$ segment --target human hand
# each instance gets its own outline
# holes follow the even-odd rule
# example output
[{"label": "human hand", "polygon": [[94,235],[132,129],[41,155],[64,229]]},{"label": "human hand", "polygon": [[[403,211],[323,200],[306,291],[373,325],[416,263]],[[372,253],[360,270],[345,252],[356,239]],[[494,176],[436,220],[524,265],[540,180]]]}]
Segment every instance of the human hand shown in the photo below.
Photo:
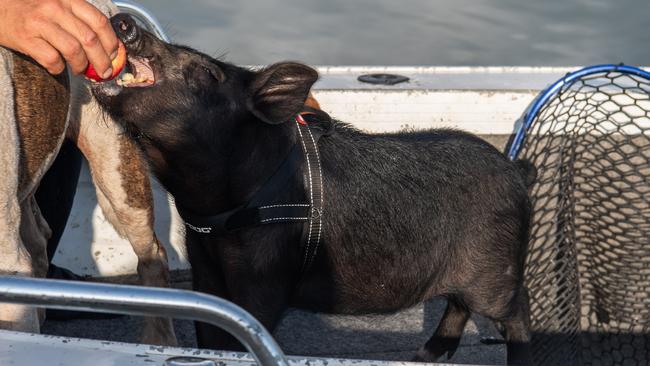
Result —
[{"label": "human hand", "polygon": [[78,74],[84,72],[90,62],[101,75],[107,78],[112,74],[111,61],[117,54],[118,40],[107,17],[85,0],[0,0],[0,45],[18,51],[31,57],[53,74],[59,74],[65,70],[64,60],[68,62],[73,73]]}]

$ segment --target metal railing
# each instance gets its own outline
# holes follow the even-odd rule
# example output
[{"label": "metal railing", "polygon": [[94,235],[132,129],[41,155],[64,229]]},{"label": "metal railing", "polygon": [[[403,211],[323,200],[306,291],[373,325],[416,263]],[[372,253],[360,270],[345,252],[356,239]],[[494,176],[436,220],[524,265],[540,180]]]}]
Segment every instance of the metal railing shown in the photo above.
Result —
[{"label": "metal railing", "polygon": [[[288,366],[286,359],[276,342],[264,327],[246,311],[232,303],[216,297],[189,291],[157,288],[37,279],[0,276],[0,302],[61,309],[145,316],[157,316],[202,321],[224,329],[238,339],[262,366]],[[166,43],[171,41],[156,18],[147,9],[132,1],[122,0],[113,2],[123,12],[130,14],[144,27]]]},{"label": "metal railing", "polygon": [[253,316],[233,303],[217,297],[190,291],[172,289],[53,280],[0,276],[0,302],[69,310],[86,311],[144,316],[157,316],[205,322],[224,329],[240,341],[254,357],[260,366],[288,366],[285,355],[270,334]]},{"label": "metal railing", "polygon": [[142,6],[132,1],[126,0],[122,0],[118,1],[114,1],[114,3],[120,10],[129,14],[142,24],[149,31],[165,42],[170,43],[170,38],[166,34],[163,28],[158,21],[153,15],[152,13]]}]

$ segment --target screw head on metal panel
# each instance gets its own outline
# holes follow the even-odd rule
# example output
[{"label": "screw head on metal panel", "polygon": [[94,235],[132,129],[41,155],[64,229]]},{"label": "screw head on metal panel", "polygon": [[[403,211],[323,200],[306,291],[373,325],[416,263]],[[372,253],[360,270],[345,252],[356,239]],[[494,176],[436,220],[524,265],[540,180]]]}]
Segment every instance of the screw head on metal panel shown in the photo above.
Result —
[{"label": "screw head on metal panel", "polygon": [[164,366],[218,366],[214,361],[200,358],[192,357],[173,357],[165,361]]},{"label": "screw head on metal panel", "polygon": [[373,84],[378,85],[394,85],[399,83],[406,82],[410,80],[409,78],[401,75],[393,74],[366,74],[358,77],[358,80],[361,82]]}]

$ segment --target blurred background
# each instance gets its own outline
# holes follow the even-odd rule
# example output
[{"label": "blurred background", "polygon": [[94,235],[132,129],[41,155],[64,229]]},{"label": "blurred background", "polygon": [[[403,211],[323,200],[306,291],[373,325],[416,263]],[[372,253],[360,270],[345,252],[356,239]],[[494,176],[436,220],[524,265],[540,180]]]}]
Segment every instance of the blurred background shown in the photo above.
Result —
[{"label": "blurred background", "polygon": [[265,64],[288,59],[298,60],[314,65],[382,65],[399,66],[422,65],[468,66],[574,66],[601,63],[624,63],[634,65],[650,65],[650,33],[647,28],[650,17],[650,2],[646,0],[355,0],[268,0],[261,1],[203,0],[139,0],[159,19],[175,42],[188,45],[214,56],[226,55],[227,60],[240,64]]}]

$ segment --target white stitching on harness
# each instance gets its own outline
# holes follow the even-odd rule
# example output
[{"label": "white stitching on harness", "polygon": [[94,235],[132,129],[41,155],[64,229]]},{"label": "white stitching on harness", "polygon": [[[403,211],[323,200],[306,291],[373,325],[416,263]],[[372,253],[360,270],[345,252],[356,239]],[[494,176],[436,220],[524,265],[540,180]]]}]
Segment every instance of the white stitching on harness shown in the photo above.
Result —
[{"label": "white stitching on harness", "polygon": [[[318,230],[317,237],[315,245],[314,253],[310,259],[309,264],[310,266],[313,261],[318,249],[320,243],[320,239],[322,231],[322,218],[324,210],[323,203],[324,197],[324,188],[322,179],[323,175],[320,160],[319,151],[316,147],[315,151],[317,159],[316,161],[318,165],[319,172],[320,194],[320,205],[319,203],[320,210],[318,224]],[[308,129],[309,134],[313,144],[313,146],[316,146],[316,143],[310,129]]]},{"label": "white stitching on harness", "polygon": [[[310,199],[310,203],[313,207],[313,184],[311,172],[311,167],[310,162],[308,158],[306,158],[308,175],[309,183]],[[300,124],[296,118],[295,122],[297,126],[304,152],[308,151],[307,150],[302,132],[300,128]],[[310,223],[309,227],[308,238],[306,246],[306,253],[309,253],[310,248],[311,244],[311,238],[312,226]],[[306,255],[303,262],[303,268],[305,268],[308,259]]]},{"label": "white stitching on harness", "polygon": [[280,204],[276,205],[272,205],[264,206],[260,207],[260,209],[266,209],[284,207],[308,207],[311,205],[307,204]]},{"label": "white stitching on harness", "polygon": [[279,218],[276,218],[264,219],[259,222],[262,222],[280,221],[282,220],[306,220],[309,218],[305,217],[283,217]]}]

